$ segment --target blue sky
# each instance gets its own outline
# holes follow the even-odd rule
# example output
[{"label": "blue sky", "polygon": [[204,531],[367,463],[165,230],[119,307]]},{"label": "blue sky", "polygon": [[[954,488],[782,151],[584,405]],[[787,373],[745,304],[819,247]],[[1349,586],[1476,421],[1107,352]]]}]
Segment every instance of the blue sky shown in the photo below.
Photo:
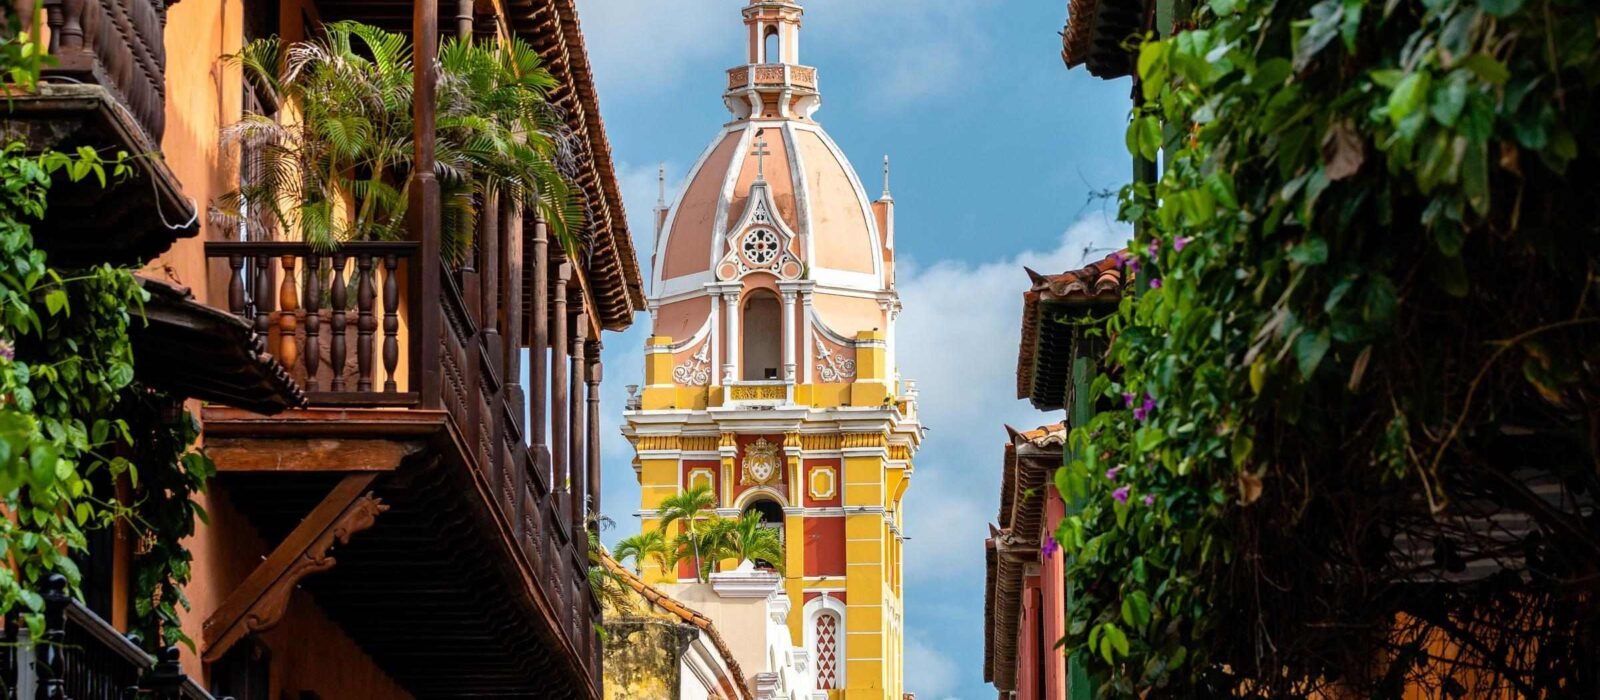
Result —
[{"label": "blue sky", "polygon": [[[1114,245],[1128,238],[1111,203],[1090,193],[1118,188],[1128,180],[1131,164],[1122,144],[1130,90],[1127,81],[1105,82],[1063,67],[1059,55],[1066,0],[808,0],[801,62],[818,67],[824,103],[816,117],[850,157],[874,195],[882,155],[892,156],[900,288],[905,309],[899,328],[902,376],[919,381],[923,419],[930,429],[907,500],[907,687],[924,700],[990,698],[994,691],[982,681],[983,540],[996,514],[1004,423],[1026,428],[1058,420],[1012,398],[1025,265],[1045,272],[1080,266],[1085,248]],[[741,0],[577,0],[637,247],[648,251],[658,162],[667,165],[668,200],[728,113],[720,103],[725,69],[744,62]],[[608,543],[636,531],[639,496],[628,445],[617,432],[624,385],[640,383],[648,316],[641,315],[635,330],[606,338],[607,393],[604,444],[604,510],[618,525],[605,535]]]}]

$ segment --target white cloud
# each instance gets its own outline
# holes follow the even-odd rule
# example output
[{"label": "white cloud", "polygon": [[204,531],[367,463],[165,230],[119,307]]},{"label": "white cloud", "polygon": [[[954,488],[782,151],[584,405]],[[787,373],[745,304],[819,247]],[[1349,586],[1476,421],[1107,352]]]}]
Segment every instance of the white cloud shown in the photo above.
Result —
[{"label": "white cloud", "polygon": [[691,70],[714,70],[731,66],[741,58],[741,35],[743,30],[735,4],[711,0],[578,0],[579,15],[601,94],[606,95],[614,92],[652,94],[672,91],[676,83]]},{"label": "white cloud", "polygon": [[918,636],[913,635],[906,641],[904,667],[906,674],[906,691],[915,693],[920,697],[954,699],[950,694],[957,682],[955,665],[951,658],[927,643]]},{"label": "white cloud", "polygon": [[[648,315],[640,314],[627,332],[606,335],[603,356],[606,375],[602,387],[602,423],[601,428],[603,471],[602,511],[614,521],[614,527],[603,534],[603,540],[608,546],[639,530],[639,521],[631,515],[640,504],[640,491],[631,467],[632,448],[621,434],[621,414],[626,401],[626,386],[641,384],[644,364],[643,347],[650,332]],[[618,178],[640,262],[648,284],[651,249],[654,237],[654,211],[659,195],[658,166],[664,166],[669,176],[666,186],[666,200],[671,203],[682,181],[670,179],[670,174],[681,170],[675,163],[639,165],[622,163],[618,165]]]},{"label": "white cloud", "polygon": [[807,40],[820,40],[829,52],[847,56],[855,69],[878,77],[873,81],[879,86],[878,99],[867,106],[877,108],[902,106],[910,102],[960,91],[980,73],[974,69],[989,49],[988,37],[979,29],[983,15],[999,4],[998,0],[941,0],[935,3],[924,0],[817,0],[807,3]]},{"label": "white cloud", "polygon": [[899,286],[905,311],[896,329],[901,375],[919,381],[921,416],[930,433],[917,458],[917,473],[906,501],[908,542],[906,560],[909,581],[971,582],[983,580],[982,541],[996,513],[1000,486],[999,471],[1006,423],[1025,429],[1060,417],[1043,414],[1015,398],[1015,375],[1021,316],[1021,297],[1028,284],[1024,266],[1049,274],[1082,267],[1087,257],[1097,259],[1130,237],[1127,228],[1096,215],[1074,224],[1050,250],[1024,252],[1009,258],[977,264],[942,260],[926,268],[901,271]]}]

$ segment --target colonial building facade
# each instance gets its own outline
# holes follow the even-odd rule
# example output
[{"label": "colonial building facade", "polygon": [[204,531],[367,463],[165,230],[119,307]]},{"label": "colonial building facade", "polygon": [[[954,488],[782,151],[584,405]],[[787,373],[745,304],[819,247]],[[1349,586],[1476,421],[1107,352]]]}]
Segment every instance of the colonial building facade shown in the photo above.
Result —
[{"label": "colonial building facade", "polygon": [[[123,151],[142,155],[131,181],[91,197],[58,187],[36,232],[53,265],[142,264],[151,299],[134,343],[138,380],[190,401],[217,473],[196,500],[209,514],[183,542],[193,561],[177,622],[194,646],[172,646],[155,658],[124,635],[151,604],[133,594],[139,535],[123,522],[93,530],[78,603],[61,577],[50,581],[44,643],[31,644],[13,616],[5,625],[0,683],[18,697],[91,698],[357,698],[377,700],[465,697],[600,699],[599,609],[590,587],[588,535],[598,508],[601,333],[626,329],[645,300],[573,0],[355,2],[346,0],[87,0],[47,3],[20,24],[46,27],[52,68],[34,89],[7,84],[11,105],[0,130],[34,149]],[[398,240],[312,245],[286,224],[249,231],[205,215],[206,208],[249,176],[222,130],[248,113],[283,122],[295,110],[224,57],[255,39],[303,40],[344,19],[406,34],[416,66],[435,66],[442,34],[529,42],[554,80],[547,96],[571,151],[567,177],[584,218],[572,227],[580,259],[570,259],[538,213],[483,194],[476,244],[465,262],[441,254],[441,197],[435,171],[437,71],[415,70],[410,218]]]},{"label": "colonial building facade", "polygon": [[[899,698],[903,697],[902,508],[921,434],[914,385],[898,377],[894,325],[900,306],[894,278],[894,202],[888,191],[886,161],[884,193],[873,201],[843,153],[813,117],[821,103],[817,71],[800,63],[801,6],[789,0],[753,0],[741,11],[748,30],[748,62],[728,71],[724,100],[732,115],[697,162],[676,205],[659,209],[648,305],[654,329],[646,350],[645,386],[632,392],[624,431],[636,449],[644,530],[658,528],[661,501],[694,486],[709,486],[724,517],[755,510],[785,533],[785,593],[796,603],[788,618],[789,631],[813,658],[817,688],[835,699]],[[659,584],[694,578],[692,564],[685,562],[675,572],[647,562],[644,579]]]}]

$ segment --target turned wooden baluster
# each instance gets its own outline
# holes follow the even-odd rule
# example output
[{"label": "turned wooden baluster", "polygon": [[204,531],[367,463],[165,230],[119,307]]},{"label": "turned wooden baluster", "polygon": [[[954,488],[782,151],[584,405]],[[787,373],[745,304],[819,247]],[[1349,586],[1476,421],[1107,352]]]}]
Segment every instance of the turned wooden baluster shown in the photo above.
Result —
[{"label": "turned wooden baluster", "polygon": [[230,254],[228,261],[230,269],[230,276],[228,289],[229,311],[242,319],[248,320],[243,279],[243,270],[244,260],[242,255],[236,254]]},{"label": "turned wooden baluster", "polygon": [[[253,301],[255,305],[255,330],[258,336],[265,342],[270,341],[270,316],[272,309],[270,258],[257,255],[254,261],[256,272],[256,283],[253,292]],[[278,356],[275,347],[269,345],[270,351],[274,356]]]},{"label": "turned wooden baluster", "polygon": [[369,253],[358,254],[358,268],[359,282],[357,303],[358,307],[358,373],[357,392],[368,392],[372,391],[373,361],[373,346],[376,323],[373,313],[374,309],[375,293],[373,281],[373,256]]},{"label": "turned wooden baluster", "polygon": [[318,390],[318,380],[317,376],[320,358],[319,335],[321,299],[321,285],[320,280],[321,256],[315,253],[307,255],[307,271],[305,308],[306,314],[306,381],[305,386],[307,391],[313,392]]},{"label": "turned wooden baluster", "polygon": [[333,277],[331,293],[332,302],[330,363],[332,372],[332,391],[340,392],[345,390],[344,373],[347,361],[346,334],[346,311],[348,304],[345,276],[346,257],[344,253],[335,253],[333,260]]},{"label": "turned wooden baluster", "polygon": [[298,294],[295,278],[296,259],[292,254],[281,256],[282,278],[280,283],[279,298],[280,313],[279,320],[279,360],[285,368],[292,369],[298,361],[298,346],[296,338],[298,323],[296,312],[299,307]]},{"label": "turned wooden baluster", "polygon": [[397,392],[396,374],[398,362],[398,342],[397,335],[399,324],[399,295],[397,274],[398,258],[396,254],[390,253],[385,256],[384,261],[385,276],[384,285],[384,312],[383,327],[384,333],[383,360],[386,377],[383,390],[390,393]]}]

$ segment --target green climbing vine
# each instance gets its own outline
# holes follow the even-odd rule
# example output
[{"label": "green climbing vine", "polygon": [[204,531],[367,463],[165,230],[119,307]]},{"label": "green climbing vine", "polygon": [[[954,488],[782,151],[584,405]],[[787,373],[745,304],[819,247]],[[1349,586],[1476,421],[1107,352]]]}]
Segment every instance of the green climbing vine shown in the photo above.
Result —
[{"label": "green climbing vine", "polygon": [[1600,251],[1600,7],[1588,0],[1212,0],[1197,7],[1191,28],[1142,45],[1137,62],[1139,102],[1126,135],[1131,153],[1164,165],[1158,181],[1124,189],[1121,213],[1138,231],[1122,262],[1139,282],[1108,320],[1088,328],[1111,342],[1093,392],[1101,410],[1071,435],[1071,457],[1055,483],[1078,507],[1056,529],[1073,589],[1066,646],[1087,667],[1101,696],[1182,697],[1395,697],[1419,687],[1431,697],[1576,697],[1596,690],[1600,525],[1590,513],[1600,488]]},{"label": "green climbing vine", "polygon": [[[74,556],[86,551],[86,531],[121,524],[136,540],[134,589],[136,628],[152,646],[188,641],[178,624],[177,609],[187,604],[180,590],[189,577],[189,555],[179,544],[204,514],[190,496],[202,490],[214,467],[195,447],[196,421],[173,399],[136,383],[130,327],[143,322],[140,312],[148,297],[131,270],[105,264],[79,269],[54,268],[33,238],[30,223],[46,216],[47,195],[53,177],[111,185],[131,174],[133,166],[125,152],[110,158],[86,146],[75,153],[28,154],[19,142],[0,146],[0,511],[0,543],[11,566],[0,568],[0,614],[18,613],[38,634],[43,606],[40,583],[50,575],[62,574],[76,592],[82,581]],[[44,60],[39,47],[13,18],[0,42],[0,70],[15,86],[32,87]]]}]

